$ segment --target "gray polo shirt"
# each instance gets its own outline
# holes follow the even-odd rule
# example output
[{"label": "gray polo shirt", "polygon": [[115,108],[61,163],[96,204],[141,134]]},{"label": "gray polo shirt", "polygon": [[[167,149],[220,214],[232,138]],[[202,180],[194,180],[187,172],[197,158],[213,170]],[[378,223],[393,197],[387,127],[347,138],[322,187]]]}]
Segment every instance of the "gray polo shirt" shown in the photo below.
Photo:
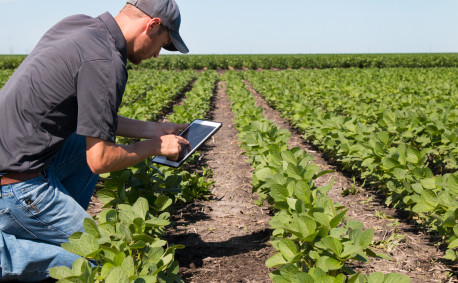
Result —
[{"label": "gray polo shirt", "polygon": [[126,57],[126,44],[125,39],[117,23],[108,12],[96,18],[83,15],[77,15],[66,18],[51,28],[41,39],[35,48],[26,58],[0,91],[0,173],[25,171],[34,172],[44,170],[68,137],[75,132],[81,135],[99,138],[106,141],[115,142],[117,125],[117,112],[127,80]]}]

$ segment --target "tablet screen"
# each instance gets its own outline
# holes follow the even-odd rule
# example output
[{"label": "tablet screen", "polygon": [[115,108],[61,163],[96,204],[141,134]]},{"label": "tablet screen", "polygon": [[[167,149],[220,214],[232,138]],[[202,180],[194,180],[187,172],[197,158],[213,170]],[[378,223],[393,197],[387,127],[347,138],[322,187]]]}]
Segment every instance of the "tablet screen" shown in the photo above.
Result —
[{"label": "tablet screen", "polygon": [[[179,134],[181,136],[187,140],[190,144],[190,148],[187,148],[183,154],[181,155],[184,157],[189,154],[190,150],[192,151],[195,148],[215,129],[215,127],[209,126],[206,125],[193,123],[186,130]],[[181,158],[177,161],[177,162],[181,162]]]},{"label": "tablet screen", "polygon": [[158,163],[165,165],[174,167],[178,167],[188,158],[213,134],[223,125],[218,122],[208,121],[196,119],[183,131],[179,135],[186,139],[189,143],[189,147],[184,150],[180,155],[178,160],[176,161],[171,160],[163,156],[158,156],[154,157],[152,161]]}]

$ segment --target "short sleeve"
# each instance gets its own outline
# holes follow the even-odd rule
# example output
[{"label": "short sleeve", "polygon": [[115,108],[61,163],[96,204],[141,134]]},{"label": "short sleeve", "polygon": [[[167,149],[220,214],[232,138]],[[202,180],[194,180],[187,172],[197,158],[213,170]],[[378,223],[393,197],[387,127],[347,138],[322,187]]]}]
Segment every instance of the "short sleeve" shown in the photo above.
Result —
[{"label": "short sleeve", "polygon": [[117,113],[122,94],[118,93],[117,85],[111,60],[94,60],[83,63],[79,71],[77,78],[77,97],[78,107],[77,134],[87,136],[98,138],[111,142],[115,142],[116,138],[117,120]]}]

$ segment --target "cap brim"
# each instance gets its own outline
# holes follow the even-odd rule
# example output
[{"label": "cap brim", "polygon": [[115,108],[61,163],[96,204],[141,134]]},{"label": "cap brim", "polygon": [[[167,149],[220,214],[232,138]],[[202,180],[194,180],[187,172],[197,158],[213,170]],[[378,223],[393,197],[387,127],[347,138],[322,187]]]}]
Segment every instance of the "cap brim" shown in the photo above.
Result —
[{"label": "cap brim", "polygon": [[169,29],[169,33],[171,38],[172,44],[163,47],[167,50],[170,51],[178,51],[184,54],[188,53],[190,51],[189,50],[181,37],[178,32],[177,32],[170,30]]}]

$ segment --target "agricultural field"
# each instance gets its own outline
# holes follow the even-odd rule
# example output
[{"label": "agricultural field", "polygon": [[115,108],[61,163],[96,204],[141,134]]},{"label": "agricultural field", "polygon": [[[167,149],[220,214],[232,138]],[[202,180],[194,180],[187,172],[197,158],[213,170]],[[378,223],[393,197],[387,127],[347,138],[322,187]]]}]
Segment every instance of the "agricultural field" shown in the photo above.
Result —
[{"label": "agricultural field", "polygon": [[[458,282],[458,163],[458,54],[394,54],[390,55],[352,55],[166,56],[129,69],[129,80],[119,114],[135,119],[183,123],[200,117],[223,122],[223,128],[179,170],[156,165],[148,161],[131,168],[102,176],[88,211],[94,218],[85,222],[86,233],[72,235],[64,248],[83,257],[71,268],[54,268],[51,273],[54,278],[107,282],[157,282]],[[18,65],[17,56],[0,65],[0,87],[4,84]],[[91,266],[88,260],[98,262],[100,266]],[[118,142],[129,143],[134,142],[126,139]]]}]

